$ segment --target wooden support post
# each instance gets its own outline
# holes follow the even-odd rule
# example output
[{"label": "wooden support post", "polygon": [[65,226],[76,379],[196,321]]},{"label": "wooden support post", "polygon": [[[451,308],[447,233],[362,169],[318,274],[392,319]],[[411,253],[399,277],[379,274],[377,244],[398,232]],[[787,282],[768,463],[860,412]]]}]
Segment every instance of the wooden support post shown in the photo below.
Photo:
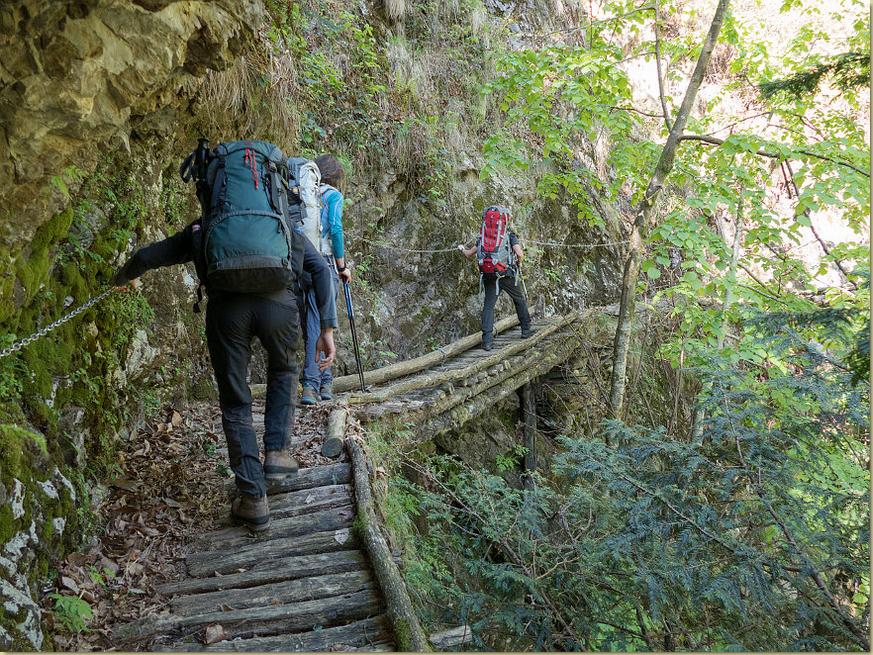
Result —
[{"label": "wooden support post", "polygon": [[322,448],[322,454],[327,457],[332,458],[338,457],[342,451],[345,432],[345,428],[348,411],[346,407],[342,406],[332,411],[329,416],[326,436]]},{"label": "wooden support post", "polygon": [[521,388],[521,406],[524,425],[524,445],[526,449],[524,460],[524,479],[525,487],[529,488],[533,486],[532,472],[536,469],[536,454],[535,449],[536,443],[535,439],[537,427],[536,402],[536,392],[535,383],[532,379]]}]

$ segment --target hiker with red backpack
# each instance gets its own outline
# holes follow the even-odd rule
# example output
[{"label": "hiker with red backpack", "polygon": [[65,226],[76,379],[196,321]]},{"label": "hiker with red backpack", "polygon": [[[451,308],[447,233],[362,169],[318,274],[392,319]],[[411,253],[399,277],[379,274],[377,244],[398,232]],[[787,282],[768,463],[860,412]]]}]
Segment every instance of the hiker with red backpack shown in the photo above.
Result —
[{"label": "hiker with red backpack", "polygon": [[525,297],[519,285],[520,267],[524,254],[517,236],[509,226],[510,212],[508,208],[497,204],[486,208],[483,212],[483,218],[479,236],[474,247],[465,248],[463,244],[458,246],[459,251],[468,257],[476,254],[485,295],[481,322],[482,338],[482,348],[488,352],[493,348],[493,340],[494,310],[499,292],[505,291],[513,301],[520,324],[522,339],[531,336],[530,317]]},{"label": "hiker with red backpack", "polygon": [[[297,471],[298,466],[286,449],[293,419],[297,382],[297,353],[299,345],[299,319],[293,286],[305,267],[311,274],[319,303],[335,302],[329,270],[321,257],[293,227],[301,221],[302,209],[293,158],[286,160],[277,146],[261,141],[242,141],[220,144],[210,149],[204,138],[179,169],[184,182],[195,181],[203,215],[174,236],[137,250],[113,278],[114,286],[126,285],[150,269],[193,261],[201,284],[209,298],[206,310],[206,339],[215,376],[230,462],[238,491],[230,509],[233,518],[256,531],[267,529],[271,523],[266,494],[266,480],[280,479]],[[265,459],[262,465],[252,418],[252,396],[247,380],[252,341],[257,336],[267,352],[267,377],[264,428]],[[330,366],[335,356],[332,325],[321,326],[316,347],[322,369]],[[202,294],[198,287],[197,313]]]}]

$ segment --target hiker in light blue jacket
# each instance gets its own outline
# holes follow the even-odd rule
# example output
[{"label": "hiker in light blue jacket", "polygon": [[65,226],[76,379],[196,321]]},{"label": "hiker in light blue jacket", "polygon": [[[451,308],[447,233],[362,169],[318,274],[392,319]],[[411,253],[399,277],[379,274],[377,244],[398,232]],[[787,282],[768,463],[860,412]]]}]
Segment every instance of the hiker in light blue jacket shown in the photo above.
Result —
[{"label": "hiker in light blue jacket", "polygon": [[[341,163],[332,155],[321,155],[314,160],[321,173],[321,190],[323,206],[321,212],[321,238],[318,247],[332,270],[336,270],[338,276],[333,277],[333,293],[335,299],[340,281],[351,282],[351,270],[345,265],[342,216],[343,204],[343,195],[337,188],[343,180],[345,173]],[[332,384],[333,378],[331,367],[320,371],[316,355],[316,342],[321,329],[321,319],[314,291],[308,291],[306,302],[306,334],[303,391],[300,401],[302,405],[314,405],[320,400],[330,400],[333,396]]]}]

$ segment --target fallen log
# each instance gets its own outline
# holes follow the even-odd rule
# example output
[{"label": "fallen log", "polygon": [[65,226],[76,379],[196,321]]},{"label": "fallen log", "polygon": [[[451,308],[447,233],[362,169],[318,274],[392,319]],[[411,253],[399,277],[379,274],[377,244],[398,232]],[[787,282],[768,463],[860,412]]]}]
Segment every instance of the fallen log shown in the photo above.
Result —
[{"label": "fallen log", "polygon": [[386,601],[388,617],[392,625],[398,649],[402,651],[429,652],[431,649],[412,606],[405,583],[381,533],[370,488],[368,468],[363,451],[355,440],[349,439],[348,446],[352,461],[356,496],[358,504],[359,530]]},{"label": "fallen log", "polygon": [[472,631],[469,625],[463,625],[431,634],[429,639],[435,650],[441,651],[472,642]]}]

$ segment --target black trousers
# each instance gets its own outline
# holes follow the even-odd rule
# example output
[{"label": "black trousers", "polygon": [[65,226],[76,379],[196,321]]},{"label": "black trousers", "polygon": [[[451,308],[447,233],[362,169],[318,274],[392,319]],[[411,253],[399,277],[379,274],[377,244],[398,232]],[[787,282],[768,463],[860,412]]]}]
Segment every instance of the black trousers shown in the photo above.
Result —
[{"label": "black trousers", "polygon": [[520,287],[517,283],[515,276],[506,276],[498,279],[495,275],[486,274],[482,276],[485,295],[481,323],[482,335],[489,335],[493,332],[494,318],[494,311],[499,291],[505,291],[513,301],[522,330],[530,326],[530,317],[526,301]]},{"label": "black trousers", "polygon": [[293,297],[289,292],[287,303],[252,295],[223,295],[208,302],[206,316],[207,342],[218,388],[223,427],[227,441],[230,463],[240,492],[258,496],[266,495],[266,487],[251,410],[252,399],[247,377],[253,338],[258,337],[267,354],[267,383],[264,424],[264,450],[281,450],[286,447],[289,433],[294,417],[294,399],[297,382],[297,358],[299,346],[299,318]]}]

